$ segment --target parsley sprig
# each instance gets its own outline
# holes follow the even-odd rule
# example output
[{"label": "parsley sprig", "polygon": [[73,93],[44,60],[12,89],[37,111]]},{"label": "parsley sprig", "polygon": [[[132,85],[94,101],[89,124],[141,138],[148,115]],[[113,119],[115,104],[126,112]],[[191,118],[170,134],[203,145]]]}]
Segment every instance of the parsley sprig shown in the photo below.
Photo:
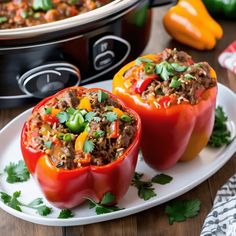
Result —
[{"label": "parsley sprig", "polygon": [[90,209],[95,208],[95,211],[97,215],[109,213],[121,210],[124,208],[119,208],[118,206],[114,205],[108,205],[113,203],[115,199],[115,197],[112,193],[108,192],[106,193],[105,193],[102,199],[99,203],[96,202],[91,199],[87,198],[88,199],[90,203],[89,207]]},{"label": "parsley sprig", "polygon": [[26,207],[28,208],[35,209],[37,213],[41,215],[42,216],[46,216],[52,212],[52,208],[49,207],[43,204],[43,202],[42,198],[37,198],[28,204],[25,204],[18,200],[21,194],[21,191],[15,191],[12,196],[4,192],[0,192],[0,197],[3,202],[8,206],[18,211],[22,212],[22,207]]},{"label": "parsley sprig", "polygon": [[145,181],[141,180],[144,175],[143,173],[138,173],[136,171],[132,180],[131,185],[135,186],[138,190],[138,196],[146,201],[150,199],[151,198],[156,196],[156,194],[153,187],[153,183],[157,183],[163,185],[171,182],[173,178],[170,176],[163,174],[158,174],[155,176],[150,180]]},{"label": "parsley sprig", "polygon": [[199,199],[192,199],[190,200],[181,200],[172,202],[168,205],[165,208],[165,213],[168,215],[169,219],[169,224],[171,224],[172,225],[174,221],[179,222],[185,221],[188,218],[196,216],[199,212],[201,203]]},{"label": "parsley sprig", "polygon": [[74,217],[74,215],[71,210],[67,209],[62,209],[59,214],[58,217],[60,219],[65,219]]},{"label": "parsley sprig", "polygon": [[10,162],[10,164],[6,166],[4,170],[7,174],[6,182],[7,181],[9,183],[23,182],[28,180],[30,178],[30,174],[26,166],[24,161],[23,160],[19,160],[18,163],[16,163]]},{"label": "parsley sprig", "polygon": [[220,147],[231,142],[231,133],[228,129],[227,124],[228,118],[225,113],[222,107],[220,106],[219,105],[216,109],[215,114],[215,120],[212,134],[211,135],[208,144],[209,145],[213,147]]}]

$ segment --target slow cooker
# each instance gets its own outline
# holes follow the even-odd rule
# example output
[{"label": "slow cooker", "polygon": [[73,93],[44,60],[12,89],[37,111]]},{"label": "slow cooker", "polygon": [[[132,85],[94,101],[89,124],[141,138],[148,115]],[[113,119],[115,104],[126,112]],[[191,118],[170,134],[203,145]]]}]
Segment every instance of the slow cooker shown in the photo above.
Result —
[{"label": "slow cooker", "polygon": [[0,108],[16,106],[29,102],[33,102],[37,100],[50,95],[65,87],[77,85],[81,85],[102,80],[111,79],[119,67],[138,56],[144,49],[149,39],[151,23],[151,7],[170,3],[174,0],[116,0],[102,7],[80,15],[51,23],[28,27],[14,29],[0,30]]}]

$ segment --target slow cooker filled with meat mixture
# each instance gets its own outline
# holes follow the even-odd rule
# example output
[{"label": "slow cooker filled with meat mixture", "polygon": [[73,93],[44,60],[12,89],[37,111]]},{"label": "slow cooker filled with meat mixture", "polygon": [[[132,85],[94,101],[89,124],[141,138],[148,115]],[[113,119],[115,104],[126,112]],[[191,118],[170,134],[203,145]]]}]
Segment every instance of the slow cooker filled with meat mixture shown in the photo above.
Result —
[{"label": "slow cooker filled with meat mixture", "polygon": [[126,150],[132,142],[137,132],[137,121],[132,114],[124,109],[121,105],[105,92],[101,90],[90,91],[78,90],[72,88],[66,90],[58,96],[51,99],[38,109],[35,110],[29,120],[26,143],[24,145],[29,146],[36,150],[44,153],[49,156],[51,161],[57,168],[72,169],[79,168],[90,165],[102,166],[110,163],[118,159]]},{"label": "slow cooker filled with meat mixture", "polygon": [[0,5],[0,29],[10,29],[15,28],[32,26],[52,22],[57,21],[84,13],[95,9],[105,5],[113,1],[113,0],[59,0],[46,0],[48,1],[40,0],[14,0],[10,1],[3,1]]}]

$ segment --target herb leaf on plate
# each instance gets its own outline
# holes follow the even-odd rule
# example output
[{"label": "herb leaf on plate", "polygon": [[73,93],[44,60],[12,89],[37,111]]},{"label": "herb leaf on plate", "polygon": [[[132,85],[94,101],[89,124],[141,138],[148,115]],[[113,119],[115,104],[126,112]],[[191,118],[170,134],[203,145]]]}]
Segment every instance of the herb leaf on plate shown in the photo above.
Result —
[{"label": "herb leaf on plate", "polygon": [[16,163],[10,162],[10,164],[6,166],[4,170],[7,174],[7,179],[5,180],[9,183],[23,182],[28,180],[30,178],[30,174],[26,166],[24,161],[23,160],[19,160],[18,163]]},{"label": "herb leaf on plate", "polygon": [[227,124],[228,118],[225,113],[222,107],[220,106],[219,105],[216,109],[215,114],[215,120],[213,130],[209,140],[208,145],[212,146],[213,147],[220,147],[224,145],[229,144],[231,141],[231,133],[228,129]]},{"label": "herb leaf on plate", "polygon": [[67,209],[62,209],[59,214],[58,218],[61,219],[72,218],[74,216],[71,210]]},{"label": "herb leaf on plate", "polygon": [[0,192],[0,197],[3,202],[8,206],[18,211],[22,212],[22,206],[25,207],[33,209],[35,209],[37,213],[43,216],[45,216],[51,213],[53,209],[45,205],[41,205],[43,204],[43,202],[42,198],[37,198],[32,201],[28,204],[25,204],[18,200],[21,194],[21,191],[17,191],[13,193],[12,196],[4,192]]},{"label": "herb leaf on plate", "polygon": [[157,183],[163,185],[171,182],[173,178],[173,177],[170,176],[162,173],[160,174],[158,174],[152,178],[152,181],[153,183]]},{"label": "herb leaf on plate", "polygon": [[201,203],[199,199],[192,199],[190,200],[180,200],[172,202],[168,205],[165,208],[165,213],[168,215],[169,219],[169,224],[172,225],[174,221],[179,222],[185,221],[188,217],[189,218],[196,216],[199,212]]},{"label": "herb leaf on plate", "polygon": [[134,176],[132,180],[131,185],[135,186],[138,190],[138,196],[146,201],[155,196],[156,196],[156,192],[155,194],[153,186],[152,183],[152,181],[142,181],[143,174],[135,172]]},{"label": "herb leaf on plate", "polygon": [[112,193],[108,192],[106,193],[105,193],[102,199],[99,203],[96,202],[91,199],[87,198],[89,201],[89,207],[90,209],[95,208],[95,211],[97,215],[109,213],[116,211],[122,210],[124,208],[119,208],[118,206],[114,205],[108,205],[113,203],[115,199],[115,197]]}]

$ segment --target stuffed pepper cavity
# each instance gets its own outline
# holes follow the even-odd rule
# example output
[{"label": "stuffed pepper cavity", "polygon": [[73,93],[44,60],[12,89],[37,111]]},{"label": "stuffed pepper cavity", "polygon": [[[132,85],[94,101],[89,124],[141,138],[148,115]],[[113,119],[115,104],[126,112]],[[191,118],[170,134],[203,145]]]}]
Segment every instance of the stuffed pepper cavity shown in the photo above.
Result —
[{"label": "stuffed pepper cavity", "polygon": [[72,208],[83,202],[87,197],[97,201],[101,200],[103,196],[106,192],[111,192],[116,198],[116,202],[120,200],[126,192],[129,186],[136,165],[139,145],[139,138],[141,130],[140,121],[137,114],[122,104],[115,96],[108,92],[101,89],[87,89],[80,87],[72,87],[61,91],[57,94],[43,100],[33,109],[32,114],[23,127],[21,138],[21,148],[24,159],[29,170],[35,177],[47,199],[56,206],[62,208]]},{"label": "stuffed pepper cavity", "polygon": [[182,51],[166,49],[162,52],[155,55],[149,55],[139,58],[123,67],[114,77],[112,88],[114,94],[124,101],[126,105],[133,109],[140,115],[142,122],[142,128],[141,148],[144,159],[151,167],[158,170],[170,168],[179,160],[193,160],[207,143],[213,128],[217,89],[217,84],[216,75],[213,69],[205,62],[195,63],[189,55]]}]

